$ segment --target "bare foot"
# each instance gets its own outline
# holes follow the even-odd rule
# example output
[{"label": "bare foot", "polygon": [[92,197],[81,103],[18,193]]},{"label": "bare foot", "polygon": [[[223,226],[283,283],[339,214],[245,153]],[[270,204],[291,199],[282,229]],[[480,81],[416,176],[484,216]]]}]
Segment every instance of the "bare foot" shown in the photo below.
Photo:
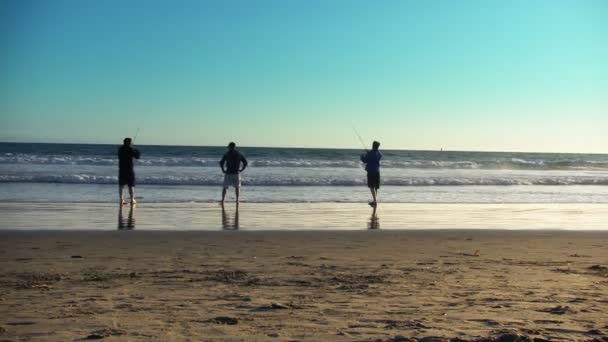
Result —
[{"label": "bare foot", "polygon": [[120,199],[120,203],[119,201],[120,206],[122,206],[126,205],[126,201],[124,199]]},{"label": "bare foot", "polygon": [[135,199],[131,199],[130,203],[133,204],[137,204],[137,201]]}]

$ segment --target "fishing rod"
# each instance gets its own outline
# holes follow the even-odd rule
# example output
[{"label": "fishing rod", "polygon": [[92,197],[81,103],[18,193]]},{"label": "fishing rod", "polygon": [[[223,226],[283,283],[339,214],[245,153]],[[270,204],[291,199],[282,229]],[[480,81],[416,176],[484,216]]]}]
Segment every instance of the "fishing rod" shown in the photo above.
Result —
[{"label": "fishing rod", "polygon": [[137,121],[139,121],[139,125],[137,125],[137,131],[135,131],[135,135],[133,137],[133,143],[135,143],[135,139],[137,139],[137,137],[139,134],[139,130],[143,124],[144,122],[144,118],[141,118]]},{"label": "fishing rod", "polygon": [[140,130],[140,127],[138,127],[135,134],[133,139],[132,140],[134,144],[135,140],[137,137]]},{"label": "fishing rod", "polygon": [[353,130],[357,136],[364,150],[367,152],[368,150],[366,147],[366,146],[362,138],[354,126],[351,126]]}]

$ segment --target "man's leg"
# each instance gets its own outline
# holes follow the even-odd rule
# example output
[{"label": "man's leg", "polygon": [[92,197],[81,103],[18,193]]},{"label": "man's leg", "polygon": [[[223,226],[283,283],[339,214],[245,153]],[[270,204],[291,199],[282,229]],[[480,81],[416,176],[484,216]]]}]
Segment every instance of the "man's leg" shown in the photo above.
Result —
[{"label": "man's leg", "polygon": [[373,188],[375,187],[370,187],[370,189],[373,199],[373,204],[376,205],[377,203],[377,189]]},{"label": "man's leg", "polygon": [[377,206],[378,195],[378,191],[380,187],[380,174],[377,174],[377,176],[375,180],[374,189],[374,193],[375,193],[374,197],[374,201]]},{"label": "man's leg", "polygon": [[123,194],[123,190],[124,186],[125,185],[119,184],[119,197],[120,203],[121,205],[127,203],[124,200]]},{"label": "man's leg", "polygon": [[131,199],[131,203],[134,204],[136,203],[135,195],[134,191],[134,187],[133,185],[129,185],[129,189],[128,187],[130,197]]},{"label": "man's leg", "polygon": [[222,194],[221,204],[224,204],[225,196],[226,196],[227,188],[225,187],[223,187]]},{"label": "man's leg", "polygon": [[236,186],[238,187],[235,187],[236,201],[237,206],[239,203],[240,187]]}]

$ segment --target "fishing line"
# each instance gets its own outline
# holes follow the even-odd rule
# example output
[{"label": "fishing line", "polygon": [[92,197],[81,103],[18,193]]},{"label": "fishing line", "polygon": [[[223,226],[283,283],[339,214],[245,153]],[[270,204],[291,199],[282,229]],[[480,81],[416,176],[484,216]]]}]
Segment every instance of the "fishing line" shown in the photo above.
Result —
[{"label": "fishing line", "polygon": [[135,134],[133,139],[132,140],[134,143],[135,141],[135,140],[137,137],[140,130],[140,127],[138,127]]},{"label": "fishing line", "polygon": [[351,126],[353,130],[357,136],[364,150],[367,152],[368,150],[366,147],[366,146],[362,138],[354,126]]},{"label": "fishing line", "polygon": [[135,135],[133,137],[133,142],[135,142],[135,140],[139,134],[139,130],[143,124],[144,122],[144,118],[141,118],[137,121],[139,121],[139,125],[137,125],[137,131],[135,131]]}]

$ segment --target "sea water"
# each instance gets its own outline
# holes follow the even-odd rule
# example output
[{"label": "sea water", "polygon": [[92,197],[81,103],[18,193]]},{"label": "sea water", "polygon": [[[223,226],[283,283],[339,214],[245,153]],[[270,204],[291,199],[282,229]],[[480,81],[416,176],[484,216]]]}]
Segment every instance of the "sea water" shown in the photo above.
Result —
[{"label": "sea water", "polygon": [[608,219],[608,155],[484,152],[384,150],[381,169],[380,205],[376,211],[366,205],[371,197],[366,185],[365,169],[359,160],[361,150],[329,149],[240,147],[250,164],[242,174],[243,184],[240,207],[234,205],[234,191],[229,191],[226,208],[217,205],[221,195],[222,175],[219,162],[226,149],[222,147],[176,146],[137,146],[143,157],[135,162],[137,206],[118,206],[117,145],[0,143],[0,229],[139,229],[202,230],[333,229],[453,229],[606,229]]},{"label": "sea water", "polygon": [[[387,203],[608,203],[608,154],[575,154],[384,150],[381,165],[382,186],[380,190],[380,201]],[[0,202],[41,202],[60,203],[83,202],[94,203],[117,202],[117,145],[0,143]],[[250,163],[242,176],[242,201],[258,203],[360,203],[370,200],[370,196],[365,186],[365,170],[359,159],[361,150],[335,149],[239,147]],[[226,149],[222,147],[182,146],[147,146],[137,146],[143,156],[134,163],[137,180],[137,195],[142,201],[150,203],[205,203],[219,200],[223,175],[219,166],[219,161]]]}]

